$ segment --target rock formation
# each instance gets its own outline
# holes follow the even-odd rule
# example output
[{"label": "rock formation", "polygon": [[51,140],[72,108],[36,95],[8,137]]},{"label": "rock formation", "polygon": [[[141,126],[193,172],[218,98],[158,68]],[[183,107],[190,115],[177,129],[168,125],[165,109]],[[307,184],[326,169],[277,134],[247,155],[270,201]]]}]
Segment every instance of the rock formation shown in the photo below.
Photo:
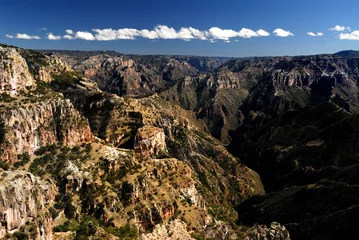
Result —
[{"label": "rock formation", "polygon": [[44,181],[28,172],[20,171],[2,171],[0,174],[0,196],[1,200],[0,207],[0,215],[1,221],[0,238],[4,237],[8,233],[13,233],[20,230],[21,227],[28,226],[33,226],[31,229],[31,239],[35,239],[52,240],[52,221],[47,208],[53,204],[57,190],[55,184],[51,182]]},{"label": "rock formation", "polygon": [[69,100],[59,98],[48,100],[43,102],[30,104],[23,106],[17,107],[5,112],[1,110],[0,117],[1,121],[6,127],[2,148],[2,152],[1,159],[13,162],[17,160],[17,155],[25,152],[32,154],[41,147],[61,142],[66,145],[73,146],[78,143],[85,142],[89,142],[93,140],[93,136],[90,130],[87,119],[81,116],[73,107]]},{"label": "rock formation", "polygon": [[135,137],[135,141],[134,148],[135,152],[139,154],[143,157],[148,157],[150,156],[155,158],[161,154],[165,154],[167,151],[166,146],[165,135],[163,129],[162,129],[148,125],[145,126],[140,128],[139,128]]},{"label": "rock formation", "polygon": [[0,46],[0,93],[10,94],[11,96],[15,96],[21,91],[26,90],[26,87],[30,87],[36,83],[33,77],[30,73],[26,60],[24,59],[16,48],[8,48]]}]

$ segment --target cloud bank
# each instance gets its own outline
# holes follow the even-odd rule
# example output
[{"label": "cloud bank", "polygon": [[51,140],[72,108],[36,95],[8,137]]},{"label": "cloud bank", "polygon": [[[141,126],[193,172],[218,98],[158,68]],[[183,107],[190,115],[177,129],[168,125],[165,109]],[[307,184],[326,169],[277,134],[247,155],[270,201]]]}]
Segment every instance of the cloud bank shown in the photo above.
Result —
[{"label": "cloud bank", "polygon": [[256,31],[246,28],[242,28],[239,32],[231,29],[222,29],[217,27],[213,27],[208,30],[203,31],[192,27],[183,27],[178,31],[171,27],[164,25],[157,25],[153,30],[144,29],[140,30],[132,28],[112,29],[113,28],[101,29],[93,29],[92,32],[82,31],[75,32],[70,29],[66,30],[66,34],[62,37],[69,40],[80,39],[92,41],[95,40],[102,41],[125,40],[133,40],[140,38],[155,40],[156,39],[178,39],[188,41],[197,39],[198,40],[207,40],[212,42],[215,40],[219,40],[228,41],[232,38],[237,37],[245,38],[258,37],[265,37],[270,36],[270,33],[262,29]]}]

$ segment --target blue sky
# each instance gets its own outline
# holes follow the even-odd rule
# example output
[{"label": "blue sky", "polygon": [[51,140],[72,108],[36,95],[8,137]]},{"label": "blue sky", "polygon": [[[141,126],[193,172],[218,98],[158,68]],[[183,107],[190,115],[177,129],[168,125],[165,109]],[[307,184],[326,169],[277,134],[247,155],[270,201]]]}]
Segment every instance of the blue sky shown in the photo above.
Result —
[{"label": "blue sky", "polygon": [[219,1],[189,0],[176,1],[152,0],[143,1],[97,0],[63,0],[59,1],[37,0],[0,0],[0,42],[26,48],[39,49],[102,50],[115,50],[123,53],[144,54],[169,54],[240,57],[249,56],[300,55],[323,53],[332,53],[342,50],[350,49],[359,50],[359,0],[326,1],[316,0],[223,0]]}]

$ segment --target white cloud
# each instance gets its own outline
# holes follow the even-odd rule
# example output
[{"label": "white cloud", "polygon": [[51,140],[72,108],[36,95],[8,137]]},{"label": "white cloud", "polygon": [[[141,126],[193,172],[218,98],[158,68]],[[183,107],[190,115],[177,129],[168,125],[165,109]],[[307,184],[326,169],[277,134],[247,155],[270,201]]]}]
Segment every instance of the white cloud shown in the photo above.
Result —
[{"label": "white cloud", "polygon": [[329,30],[334,31],[345,31],[346,30],[351,31],[351,28],[349,27],[337,25],[335,27],[329,28]]},{"label": "white cloud", "polygon": [[159,37],[159,38],[164,39],[176,39],[177,37],[177,33],[175,29],[164,25],[160,25],[156,27],[155,27],[154,31],[156,32]]},{"label": "white cloud", "polygon": [[73,35],[74,34],[73,30],[69,29],[67,29],[66,32],[67,35]]},{"label": "white cloud", "polygon": [[213,27],[209,29],[208,34],[211,38],[223,40],[229,40],[229,38],[236,37],[238,36],[238,32],[235,31],[230,29],[221,29],[217,27]]},{"label": "white cloud", "polygon": [[[208,40],[212,42],[215,40],[220,40],[227,41],[231,38],[238,37],[246,38],[270,36],[270,33],[262,29],[255,31],[250,29],[244,28],[237,32],[237,31],[230,29],[221,29],[217,27],[213,27],[208,30],[201,30],[191,27],[183,27],[178,31],[171,27],[164,25],[157,25],[153,30],[145,29],[140,30],[131,28],[114,29],[110,28],[106,29],[93,29],[93,33],[85,31],[80,31],[76,32],[67,28],[65,36],[52,36],[51,38],[56,37],[60,39],[62,38],[72,40],[77,39],[105,41],[122,40],[133,40],[137,38],[142,38],[154,40],[157,39],[180,39],[185,41],[189,41],[194,39],[203,40]],[[54,38],[49,40],[55,40]]]},{"label": "white cloud", "polygon": [[179,32],[177,34],[178,38],[181,39],[185,40],[186,41],[190,41],[190,40],[195,38],[195,36],[193,36],[193,34],[190,28],[181,28]]},{"label": "white cloud", "polygon": [[140,30],[139,33],[141,37],[151,39],[158,39],[159,37],[155,31],[150,31],[146,29],[142,30]]},{"label": "white cloud", "polygon": [[262,29],[259,29],[257,32],[258,35],[261,36],[270,36],[270,33]]},{"label": "white cloud", "polygon": [[95,38],[92,33],[84,31],[78,31],[77,33],[76,31],[75,38],[80,39],[87,40],[91,41],[96,39]]},{"label": "white cloud", "polygon": [[64,39],[73,40],[75,39],[75,37],[70,35],[67,35],[67,34],[63,36]]},{"label": "white cloud", "polygon": [[45,27],[43,27],[39,30],[43,31],[47,31],[47,28]]},{"label": "white cloud", "polygon": [[321,32],[314,33],[312,32],[307,32],[308,35],[315,37],[319,36],[323,36],[324,34]]},{"label": "white cloud", "polygon": [[244,28],[243,28],[238,32],[238,36],[244,38],[258,37],[259,36],[258,33],[250,29]]},{"label": "white cloud", "polygon": [[197,29],[191,27],[189,28],[188,28],[191,32],[194,37],[201,40],[207,40],[206,34],[209,32],[205,31],[201,31]]},{"label": "white cloud", "polygon": [[6,36],[5,34],[6,38],[10,38],[11,39],[15,37],[12,35],[6,34]]},{"label": "white cloud", "polygon": [[56,36],[51,33],[48,33],[47,35],[47,39],[52,40],[59,40],[63,37],[59,36]]},{"label": "white cloud", "polygon": [[116,30],[108,29],[93,29],[94,32],[96,32],[95,38],[100,41],[116,40],[117,36],[117,32]]},{"label": "white cloud", "polygon": [[280,28],[275,29],[273,32],[275,35],[276,36],[281,37],[285,37],[294,36],[294,34],[289,31],[284,30]]},{"label": "white cloud", "polygon": [[191,27],[187,28],[181,28],[179,32],[178,32],[173,28],[168,27],[163,25],[159,25],[152,30],[145,29],[141,30],[127,28],[115,30],[111,29],[93,29],[94,32],[96,32],[95,38],[100,41],[119,40],[125,39],[132,40],[137,38],[135,37],[140,37],[150,39],[181,39],[187,41],[195,39],[207,40],[206,33],[197,29]]},{"label": "white cloud", "polygon": [[350,33],[340,33],[339,38],[342,40],[359,40],[359,30],[356,30]]},{"label": "white cloud", "polygon": [[126,39],[133,40],[138,36],[139,36],[138,30],[137,29],[127,28],[123,28],[125,29],[121,29],[117,30],[117,39],[121,39],[119,40]]},{"label": "white cloud", "polygon": [[38,36],[31,36],[27,34],[22,34],[18,33],[16,36],[17,39],[25,39],[30,40],[34,39],[38,40],[42,38]]}]

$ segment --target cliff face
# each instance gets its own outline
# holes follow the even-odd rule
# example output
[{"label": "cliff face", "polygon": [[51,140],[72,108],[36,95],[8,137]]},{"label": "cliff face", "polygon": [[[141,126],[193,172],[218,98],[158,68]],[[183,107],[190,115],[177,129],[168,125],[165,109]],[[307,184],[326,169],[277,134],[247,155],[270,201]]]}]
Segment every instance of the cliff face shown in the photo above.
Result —
[{"label": "cliff face", "polygon": [[0,234],[0,238],[4,237],[8,233],[13,233],[17,231],[22,227],[31,225],[31,239],[52,240],[52,218],[49,216],[48,207],[52,205],[57,191],[55,184],[51,182],[43,181],[37,177],[28,172],[20,171],[2,171],[0,179],[0,214],[1,221]]},{"label": "cliff face", "polygon": [[4,93],[9,94],[12,96],[18,95],[19,91],[27,89],[25,87],[30,87],[36,83],[32,75],[30,74],[26,60],[20,54],[17,49],[13,48],[6,48],[0,46],[0,93]]},{"label": "cliff face", "polygon": [[62,95],[57,93],[46,87],[48,81],[52,80],[51,74],[59,73],[60,71],[69,70],[66,64],[54,56],[51,57],[43,55],[34,51],[10,47],[0,47],[0,92],[4,94],[1,97],[0,121],[2,135],[0,144],[1,152],[0,159],[4,161],[16,162],[18,154],[28,153],[31,154],[40,147],[60,142],[71,147],[77,143],[93,141],[93,137],[87,120],[76,111],[69,100],[65,100]]},{"label": "cliff face", "polygon": [[154,157],[158,156],[161,154],[166,154],[167,150],[166,148],[166,144],[164,130],[160,128],[153,127],[149,125],[146,125],[146,126],[139,128],[135,137],[135,141],[134,148],[135,152],[139,154],[144,157],[150,157],[148,156]]},{"label": "cliff face", "polygon": [[25,106],[9,110],[8,112],[3,112],[0,116],[2,123],[6,126],[4,138],[2,146],[2,152],[1,159],[13,162],[17,160],[17,155],[22,154],[26,152],[32,154],[41,147],[61,142],[65,145],[69,146],[73,146],[78,143],[92,141],[93,137],[87,119],[81,116],[73,107],[70,101],[59,98]]},{"label": "cliff face", "polygon": [[169,58],[160,58],[148,60],[128,57],[128,56],[95,55],[77,63],[72,68],[84,74],[84,76],[97,82],[100,89],[121,95],[136,96],[147,96],[167,86],[169,83],[174,82],[187,75],[191,75],[196,74],[196,69],[185,62],[181,62],[175,59]]}]

